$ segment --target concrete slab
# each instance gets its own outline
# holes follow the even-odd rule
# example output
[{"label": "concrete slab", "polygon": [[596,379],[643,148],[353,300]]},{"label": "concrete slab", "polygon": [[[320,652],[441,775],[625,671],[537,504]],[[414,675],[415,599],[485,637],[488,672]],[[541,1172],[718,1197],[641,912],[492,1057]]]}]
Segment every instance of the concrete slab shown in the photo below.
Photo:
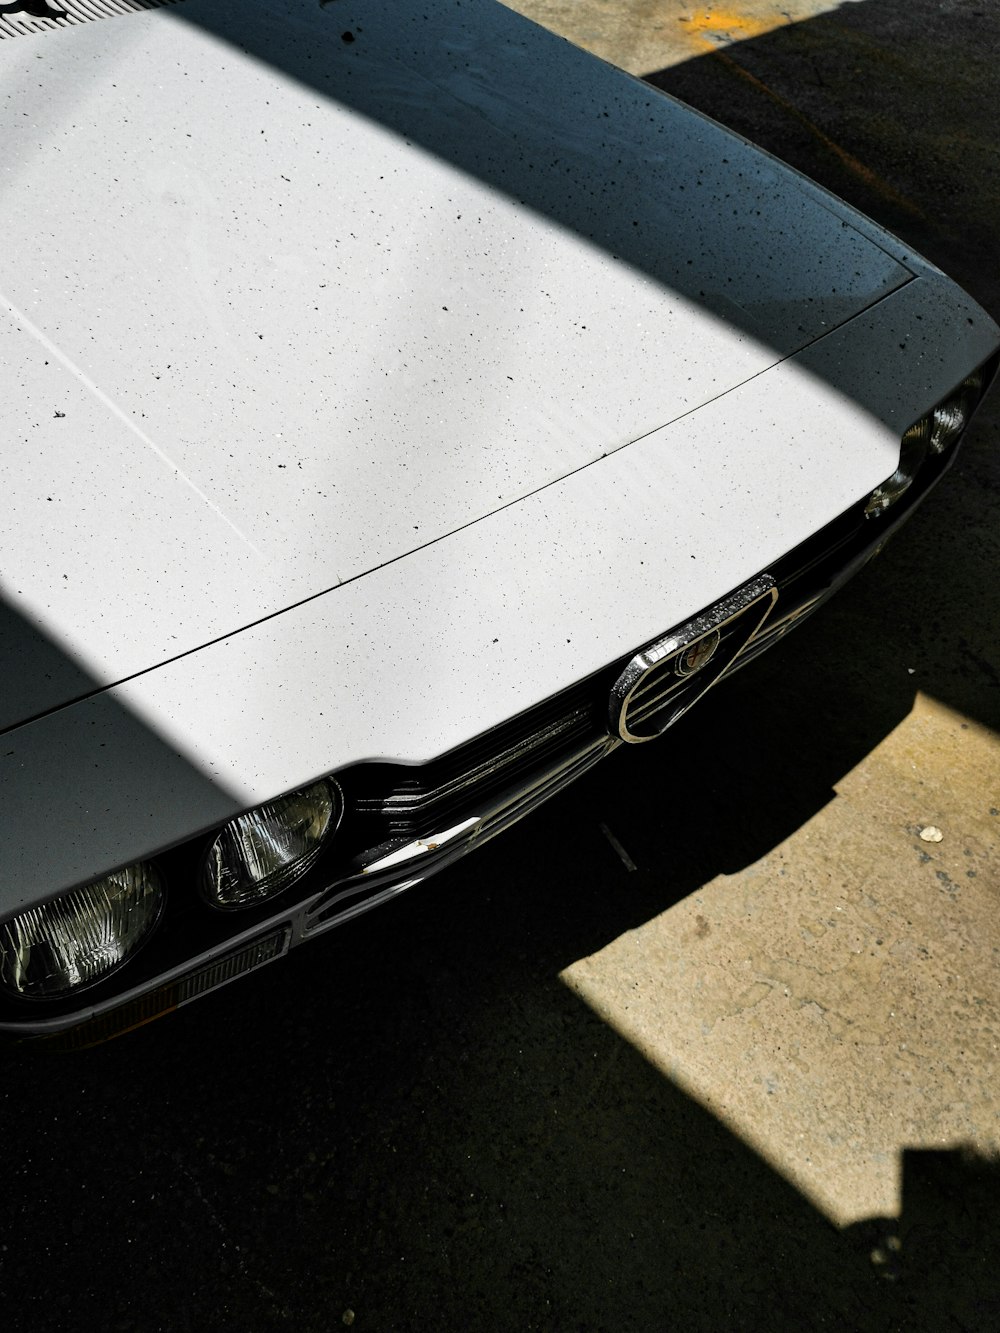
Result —
[{"label": "concrete slab", "polygon": [[997,1075],[1000,1071],[1000,1012],[995,989],[1000,950],[996,867],[1000,812],[986,802],[997,771],[997,736],[920,694],[910,715],[836,786],[836,798],[772,851],[737,874],[717,876],[669,910],[562,972],[566,985],[675,1083],[717,1117],[839,1225],[901,1212],[902,1154],[906,1148],[971,1148],[987,1158],[1000,1152]]}]

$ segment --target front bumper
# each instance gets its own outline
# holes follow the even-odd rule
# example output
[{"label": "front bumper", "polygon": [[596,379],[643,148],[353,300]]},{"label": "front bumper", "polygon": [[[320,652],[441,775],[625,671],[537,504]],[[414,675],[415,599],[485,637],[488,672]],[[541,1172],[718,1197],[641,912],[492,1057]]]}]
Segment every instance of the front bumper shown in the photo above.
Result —
[{"label": "front bumper", "polygon": [[[289,949],[405,892],[511,826],[623,744],[608,721],[608,698],[628,659],[619,659],[581,682],[430,763],[414,767],[377,762],[361,764],[337,775],[350,812],[333,845],[304,879],[278,901],[238,915],[213,913],[192,903],[178,910],[154,942],[108,981],[64,1002],[9,1002],[0,1020],[0,1036],[69,1048],[90,1046],[154,1019],[284,955]],[[799,624],[874,557],[943,474],[955,456],[953,451],[930,464],[899,505],[876,520],[865,519],[863,500],[761,574],[778,592],[763,623],[717,675],[721,680],[747,664]],[[193,880],[203,841],[170,851],[163,859],[171,881]]]}]

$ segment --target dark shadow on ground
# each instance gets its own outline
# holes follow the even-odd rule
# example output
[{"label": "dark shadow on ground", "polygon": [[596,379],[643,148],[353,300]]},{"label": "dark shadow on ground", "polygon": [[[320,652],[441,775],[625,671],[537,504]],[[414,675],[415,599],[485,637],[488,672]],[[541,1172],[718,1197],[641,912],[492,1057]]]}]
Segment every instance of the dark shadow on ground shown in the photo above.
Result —
[{"label": "dark shadow on ground", "polygon": [[[899,1218],[870,1220],[850,1228],[844,1236],[867,1254],[874,1270],[883,1281],[898,1285],[902,1299],[896,1303],[901,1327],[952,1327],[970,1330],[988,1330],[1000,1326],[1000,1282],[996,1274],[1000,1227],[1000,1163],[960,1149],[950,1150],[905,1150],[902,1161],[902,1208]],[[945,1303],[940,1299],[946,1290],[951,1296]]]},{"label": "dark shadow on ground", "polygon": [[7,1186],[2,1203],[0,1288],[11,1333],[96,1326],[131,1333],[295,1330],[302,1333],[338,1328],[346,1310],[361,1329],[748,1330],[987,1330],[997,1326],[999,1217],[996,1168],[951,1154],[905,1156],[902,1217],[837,1231],[798,1193],[568,993],[552,972],[569,923],[593,905],[586,887],[509,880],[516,863],[486,851],[475,884],[455,876],[360,923],[342,939],[107,1047],[72,1057],[20,1059],[7,1066],[3,1108]]}]

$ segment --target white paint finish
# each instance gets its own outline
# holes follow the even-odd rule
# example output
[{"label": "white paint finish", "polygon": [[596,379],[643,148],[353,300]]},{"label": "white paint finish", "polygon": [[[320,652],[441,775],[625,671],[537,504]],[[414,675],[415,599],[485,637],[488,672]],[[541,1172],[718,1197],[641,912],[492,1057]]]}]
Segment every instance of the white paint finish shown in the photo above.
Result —
[{"label": "white paint finish", "polygon": [[[0,363],[5,367],[4,446],[0,454],[0,489],[7,507],[2,543],[3,633],[0,637],[0,730],[44,708],[90,691],[111,673],[126,674],[150,665],[151,645],[160,645],[160,654],[176,655],[203,644],[233,622],[234,608],[245,620],[257,618],[266,565],[259,553],[219,516],[213,504],[151,442],[142,426],[113,410],[63,362],[55,348],[41,346],[25,322],[0,306]],[[37,657],[47,643],[44,665]]]},{"label": "white paint finish", "polygon": [[[448,750],[656,637],[750,578],[881,481],[896,465],[899,432],[996,346],[998,329],[949,281],[933,276],[914,282],[841,331],[701,411],[503,511],[381,570],[99,696],[8,733],[0,747],[0,816],[4,821],[0,912],[183,838],[240,809],[336,768],[377,756],[416,763]],[[717,489],[703,486],[706,469],[723,480]],[[831,382],[855,386],[852,396],[831,390]]]},{"label": "white paint finish", "polygon": [[[4,594],[29,625],[42,628],[72,669],[32,674],[0,718],[0,726],[153,666],[434,541],[620,448],[742,382],[907,279],[899,264],[836,217],[824,195],[710,123],[491,4],[279,4],[187,4],[8,43],[0,51],[6,141],[0,171],[0,288],[10,305],[0,335],[17,399],[5,402],[7,519],[0,542]],[[725,471],[698,475],[698,486],[725,484]]]}]

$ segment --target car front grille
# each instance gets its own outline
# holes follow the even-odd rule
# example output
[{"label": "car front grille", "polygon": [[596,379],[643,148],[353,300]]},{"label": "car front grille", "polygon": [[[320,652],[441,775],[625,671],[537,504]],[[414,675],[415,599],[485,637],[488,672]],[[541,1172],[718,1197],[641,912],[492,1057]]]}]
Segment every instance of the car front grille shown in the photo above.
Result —
[{"label": "car front grille", "polygon": [[[536,781],[566,785],[560,775],[577,761],[622,743],[608,721],[613,688],[631,659],[611,663],[606,669],[432,762],[415,767],[375,762],[352,771],[348,799],[358,821],[369,863],[412,840],[428,839],[472,816],[509,823],[518,791],[524,793],[530,807],[538,802],[532,795]],[[862,502],[771,566],[767,574],[745,586],[748,590],[772,579],[778,590],[777,602],[760,630],[746,643],[747,621],[742,613],[718,617],[720,640],[712,661],[706,665],[712,680],[728,675],[762,652],[818,606],[880,547],[891,525],[877,527],[864,519]],[[652,713],[665,708],[678,717],[688,702],[705,691],[701,675],[674,676],[675,659],[667,655],[662,670],[647,674],[634,694],[632,721],[645,722]]]},{"label": "car front grille", "polygon": [[389,837],[422,837],[455,822],[477,804],[484,808],[499,793],[568,754],[574,754],[601,733],[600,690],[590,682],[585,682],[431,763],[415,768],[373,763],[357,774],[351,789],[352,807],[360,818],[379,821]]},{"label": "car front grille", "polygon": [[[886,519],[865,520],[864,501],[768,568],[768,572],[630,658],[623,659],[433,761],[416,766],[373,761],[335,774],[349,805],[335,843],[283,904],[266,904],[245,919],[234,937],[221,913],[195,923],[193,910],[181,910],[142,956],[132,989],[121,996],[113,982],[88,994],[88,1009],[97,1026],[87,1032],[95,1039],[122,1031],[266,961],[311,935],[326,931],[404,892],[519,820],[624,743],[612,722],[616,686],[639,656],[648,655],[628,687],[647,684],[647,667],[673,658],[672,639],[680,636],[693,657],[681,664],[680,690],[663,672],[649,677],[650,689],[639,696],[641,708],[662,692],[671,708],[686,687],[703,694],[704,672],[722,662],[721,679],[768,646],[822,602],[879,549],[947,463],[945,459]],[[742,615],[732,601],[759,583],[778,588],[778,600],[762,628],[733,654],[729,621]],[[0,1035],[54,1036],[73,1027],[81,1016],[75,997],[48,1009],[42,1025],[20,1010],[9,1023],[0,1019]],[[202,840],[170,851],[180,877],[194,872],[205,847]],[[202,935],[196,966],[192,968],[192,927]],[[714,653],[702,655],[716,629],[720,635]]]},{"label": "car front grille", "polygon": [[478,811],[453,830],[446,829],[448,802],[455,799],[450,791],[442,800],[436,791],[425,792],[424,819],[437,819],[437,839],[393,839],[367,855],[355,873],[334,885],[310,907],[307,929],[310,933],[340,921],[390,897],[444,867],[513,824],[575,780],[621,743],[607,734],[595,736],[591,727],[587,739],[577,739],[570,751],[564,751],[527,777],[519,767],[506,773],[517,781],[489,796],[487,789],[473,780],[462,785],[463,811]]}]

